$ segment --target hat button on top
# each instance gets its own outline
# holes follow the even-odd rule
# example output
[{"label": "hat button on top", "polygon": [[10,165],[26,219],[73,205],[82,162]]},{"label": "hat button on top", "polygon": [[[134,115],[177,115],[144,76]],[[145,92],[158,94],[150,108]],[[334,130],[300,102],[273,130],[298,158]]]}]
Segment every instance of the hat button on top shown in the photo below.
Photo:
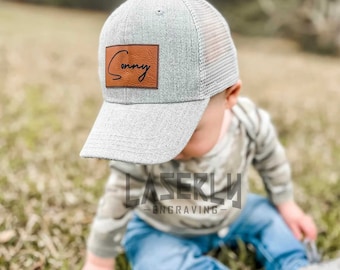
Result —
[{"label": "hat button on top", "polygon": [[164,14],[164,10],[160,9],[157,9],[155,13],[159,16],[163,15]]}]

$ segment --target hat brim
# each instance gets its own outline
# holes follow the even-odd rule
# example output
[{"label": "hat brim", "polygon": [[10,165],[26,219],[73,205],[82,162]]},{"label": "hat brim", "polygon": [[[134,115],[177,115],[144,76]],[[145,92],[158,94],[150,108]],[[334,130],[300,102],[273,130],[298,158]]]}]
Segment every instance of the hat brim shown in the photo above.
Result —
[{"label": "hat brim", "polygon": [[207,106],[209,99],[204,100],[166,104],[121,104],[104,102],[85,144],[80,154],[81,157],[98,158],[145,164],[153,164],[162,163],[170,160],[177,156],[187,144],[198,124]]}]

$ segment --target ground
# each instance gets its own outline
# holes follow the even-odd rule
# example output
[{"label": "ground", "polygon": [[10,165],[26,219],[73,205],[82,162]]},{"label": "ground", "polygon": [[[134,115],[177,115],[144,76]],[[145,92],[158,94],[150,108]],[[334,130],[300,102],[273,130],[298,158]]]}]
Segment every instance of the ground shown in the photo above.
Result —
[{"label": "ground", "polygon": [[[84,258],[87,233],[108,173],[106,161],[83,159],[79,158],[79,153],[102,102],[97,73],[97,48],[100,29],[107,15],[103,13],[39,7],[35,6],[5,3],[0,1],[0,187],[0,269],[80,269]],[[340,171],[337,163],[340,159],[339,125],[340,105],[340,71],[339,58],[324,57],[301,52],[296,44],[286,40],[267,38],[250,38],[234,34],[240,62],[240,70],[243,83],[243,95],[249,96],[270,112],[291,163],[295,186],[296,199],[303,209],[314,217],[319,229],[318,245],[325,259],[340,256],[340,229],[338,225],[340,218]],[[253,269],[245,251],[237,259],[232,251],[222,250],[218,256],[223,261],[228,261],[232,269]],[[258,177],[252,172],[251,186],[253,190],[263,194],[263,187]]]}]

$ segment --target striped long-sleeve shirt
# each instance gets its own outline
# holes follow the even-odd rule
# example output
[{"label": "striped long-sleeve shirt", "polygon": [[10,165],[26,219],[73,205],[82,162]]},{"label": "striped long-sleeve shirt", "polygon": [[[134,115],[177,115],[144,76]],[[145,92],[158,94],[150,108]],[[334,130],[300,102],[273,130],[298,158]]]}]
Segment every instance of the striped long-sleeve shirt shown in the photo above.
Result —
[{"label": "striped long-sleeve shirt", "polygon": [[88,243],[88,249],[99,257],[115,257],[122,249],[120,243],[125,232],[127,224],[134,212],[147,223],[162,231],[179,235],[200,235],[220,231],[228,227],[238,215],[245,202],[248,189],[248,179],[247,174],[250,164],[254,166],[263,180],[269,199],[275,204],[279,204],[285,201],[293,199],[292,185],[290,168],[283,148],[278,140],[277,135],[267,112],[259,108],[247,98],[241,97],[232,110],[232,119],[229,127],[222,139],[204,156],[186,161],[180,161],[172,160],[163,164],[149,165],[135,164],[116,161],[110,163],[111,173],[106,186],[105,192],[99,203],[97,213],[92,225]]}]

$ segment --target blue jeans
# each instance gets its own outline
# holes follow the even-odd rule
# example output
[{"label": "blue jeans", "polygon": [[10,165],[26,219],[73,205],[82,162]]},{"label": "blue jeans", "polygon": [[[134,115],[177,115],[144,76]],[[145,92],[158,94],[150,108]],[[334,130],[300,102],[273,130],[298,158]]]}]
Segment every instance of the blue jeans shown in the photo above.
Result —
[{"label": "blue jeans", "polygon": [[152,269],[171,270],[185,270],[189,269],[198,270],[218,270],[226,270],[229,269],[217,260],[205,254],[211,250],[218,247],[222,244],[229,246],[235,246],[237,239],[241,239],[246,243],[250,243],[255,247],[257,260],[268,270],[280,269],[287,270],[296,270],[303,266],[308,265],[308,261],[304,247],[293,235],[277,211],[268,200],[263,197],[252,194],[248,194],[247,202],[239,217],[229,226],[229,231],[225,236],[221,237],[216,233],[206,235],[191,237],[180,237],[160,231],[152,227],[135,215],[128,225],[123,244],[127,256],[134,270],[148,270]]}]

